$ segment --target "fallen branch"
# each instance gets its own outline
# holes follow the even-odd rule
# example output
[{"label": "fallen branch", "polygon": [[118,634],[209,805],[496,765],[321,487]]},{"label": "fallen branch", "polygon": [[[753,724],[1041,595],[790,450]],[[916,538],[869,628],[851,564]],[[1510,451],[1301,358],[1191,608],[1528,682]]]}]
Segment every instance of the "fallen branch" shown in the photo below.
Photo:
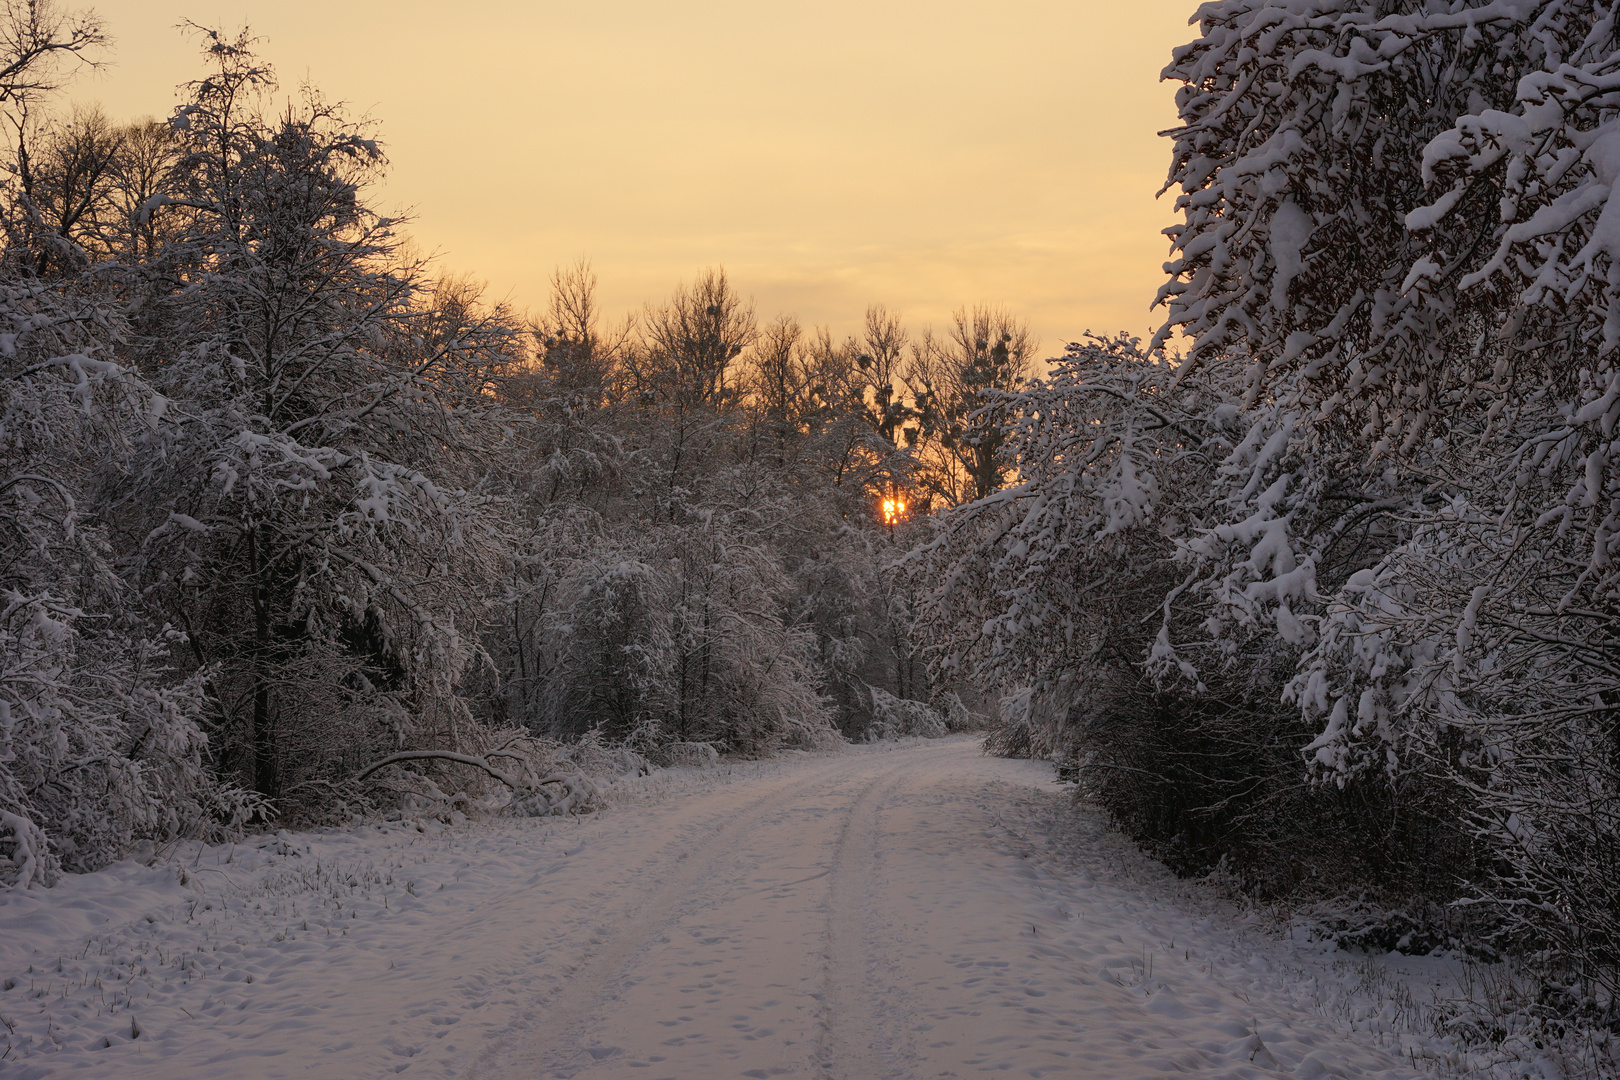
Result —
[{"label": "fallen branch", "polygon": [[[551,813],[575,813],[598,794],[596,785],[584,776],[554,772],[538,778],[531,770],[521,777],[515,776],[492,765],[485,757],[438,750],[397,751],[363,768],[353,779],[357,784],[387,766],[422,760],[442,760],[477,768],[504,784],[518,797],[514,802],[523,802],[538,796]],[[555,798],[543,788],[553,783],[562,788],[564,793],[560,798]],[[493,753],[523,761],[521,757],[503,749]]]},{"label": "fallen branch", "polygon": [[353,777],[356,782],[362,781],[375,772],[387,766],[407,761],[437,759],[477,767],[514,790],[525,789],[529,786],[493,766],[485,758],[446,751],[420,750],[398,752],[365,767]]}]

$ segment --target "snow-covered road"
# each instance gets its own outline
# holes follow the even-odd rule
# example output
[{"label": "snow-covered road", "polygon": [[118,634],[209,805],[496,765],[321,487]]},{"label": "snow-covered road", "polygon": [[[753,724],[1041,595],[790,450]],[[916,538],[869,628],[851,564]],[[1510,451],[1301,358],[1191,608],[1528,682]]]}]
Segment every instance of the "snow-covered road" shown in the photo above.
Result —
[{"label": "snow-covered road", "polygon": [[1213,1077],[1408,1077],[1397,1037],[1351,1036],[1318,1008],[1331,961],[1234,926],[1234,908],[1198,900],[1053,786],[1049,765],[987,758],[967,739],[828,755],[687,778],[677,789],[627,802],[589,819],[476,823],[428,833],[366,829],[290,836],[245,850],[201,852],[182,882],[173,870],[123,864],[48,892],[0,899],[0,1029],[11,1041],[0,1075],[201,1078],[432,1076],[481,1080],[774,1077],[848,1078],[1010,1076],[1130,1078],[1189,1071]]}]

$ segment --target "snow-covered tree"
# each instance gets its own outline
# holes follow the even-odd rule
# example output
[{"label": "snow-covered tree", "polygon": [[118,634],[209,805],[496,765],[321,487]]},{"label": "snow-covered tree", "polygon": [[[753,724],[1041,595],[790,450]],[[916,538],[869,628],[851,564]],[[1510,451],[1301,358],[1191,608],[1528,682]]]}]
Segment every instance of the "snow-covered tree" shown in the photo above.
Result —
[{"label": "snow-covered tree", "polygon": [[229,767],[265,796],[286,796],[300,785],[336,779],[378,751],[421,744],[456,748],[470,722],[455,686],[473,656],[493,558],[478,480],[477,452],[498,435],[484,424],[491,405],[483,391],[512,329],[499,312],[477,313],[438,297],[423,265],[404,256],[396,222],[369,209],[364,192],[383,162],[377,142],[314,96],[265,115],[273,75],[251,52],[251,40],[206,32],[203,39],[214,69],[173,117],[185,141],[169,190],[146,213],[186,210],[185,231],[167,246],[180,286],[160,301],[140,358],[154,384],[176,404],[138,470],[111,496],[139,509],[129,520],[132,580],[186,630],[197,665],[210,668],[220,749]]},{"label": "snow-covered tree", "polygon": [[1607,641],[1611,638],[1616,479],[1611,464],[1620,336],[1612,202],[1617,97],[1609,72],[1620,50],[1612,9],[1603,3],[1450,3],[1429,4],[1208,4],[1202,11],[1204,38],[1179,53],[1167,74],[1185,80],[1175,173],[1187,222],[1174,238],[1181,260],[1165,293],[1173,321],[1196,336],[1195,355],[1237,354],[1252,366],[1254,393],[1299,410],[1314,433],[1367,454],[1363,485],[1380,468],[1400,498],[1396,545],[1334,586],[1290,696],[1320,732],[1307,749],[1314,766],[1337,783],[1416,772],[1442,774],[1468,790],[1480,834],[1513,871],[1483,891],[1567,945],[1565,955],[1612,973],[1620,932],[1611,912],[1620,884],[1602,837],[1620,802],[1607,750],[1615,735]]},{"label": "snow-covered tree", "polygon": [[[1608,621],[1608,427],[1612,426],[1606,235],[1605,72],[1617,46],[1607,8],[1596,4],[1459,2],[1406,3],[1228,1],[1200,7],[1198,40],[1177,50],[1165,76],[1182,82],[1171,179],[1184,220],[1173,232],[1166,330],[1190,335],[1190,355],[1174,366],[1137,362],[1139,390],[1123,387],[1095,353],[1054,374],[1051,388],[1010,399],[1021,472],[1006,492],[948,516],[927,561],[947,583],[933,599],[955,635],[939,641],[941,663],[971,663],[1027,694],[1023,711],[1084,750],[1162,727],[1177,708],[1198,722],[1183,742],[1213,776],[1233,745],[1258,755],[1268,741],[1307,759],[1354,823],[1390,804],[1435,818],[1455,874],[1478,873],[1462,818],[1498,853],[1579,849],[1560,791],[1577,775],[1598,804],[1615,797],[1593,748],[1612,742],[1604,652]],[[1526,910],[1557,906],[1526,870],[1495,893]],[[1298,790],[1215,845],[1232,845],[1300,806]],[[1179,813],[1176,792],[1147,781],[1126,802]],[[1158,703],[1109,735],[1099,711],[1130,700]],[[1584,876],[1603,860],[1569,862],[1569,894],[1597,895]],[[1103,556],[1121,528],[1135,541],[1110,578]],[[1066,438],[1042,445],[1032,433],[1052,428]],[[1592,909],[1569,924],[1600,925]],[[1202,747],[1193,735],[1226,732]]]},{"label": "snow-covered tree", "polygon": [[[1179,818],[1208,853],[1268,857],[1261,839],[1327,880],[1353,864],[1422,895],[1448,897],[1463,877],[1519,930],[1532,926],[1589,973],[1615,970],[1614,858],[1604,837],[1620,803],[1612,756],[1616,691],[1609,665],[1619,484],[1611,467],[1619,396],[1610,131],[1620,113],[1609,70],[1620,51],[1613,14],[1603,3],[1220,0],[1200,7],[1198,39],[1176,51],[1165,77],[1182,82],[1170,183],[1184,222],[1173,230],[1163,343],[1179,329],[1192,343],[1180,362],[1135,354],[1121,343],[1073,350],[1049,380],[1003,399],[1019,470],[1007,490],[947,514],[917,563],[938,586],[929,601],[941,668],[968,665],[1014,691],[1008,713],[1023,742],[1091,761],[1091,781],[1144,836]],[[1298,841],[1306,834],[1374,847],[1383,818],[1421,830],[1434,877],[1401,879],[1398,859],[1356,863],[1339,843]],[[1318,786],[1284,776],[1303,757]]]},{"label": "snow-covered tree", "polygon": [[[128,333],[113,293],[77,271],[83,262],[39,260],[44,249],[12,235],[0,263],[0,748],[0,885],[49,884],[61,869],[92,870],[136,846],[232,828],[254,812],[254,802],[215,779],[207,739],[205,671],[184,672],[185,636],[152,615],[117,574],[119,552],[97,495],[101,477],[129,470],[155,428],[164,423],[167,401],[114,356]],[[97,22],[44,3],[12,3],[0,8],[0,104],[15,131],[29,133],[28,114],[62,78],[61,64],[101,42]],[[8,224],[42,222],[40,206],[18,182],[26,170],[17,168],[7,195]],[[68,270],[65,275],[39,276],[52,268]]]}]

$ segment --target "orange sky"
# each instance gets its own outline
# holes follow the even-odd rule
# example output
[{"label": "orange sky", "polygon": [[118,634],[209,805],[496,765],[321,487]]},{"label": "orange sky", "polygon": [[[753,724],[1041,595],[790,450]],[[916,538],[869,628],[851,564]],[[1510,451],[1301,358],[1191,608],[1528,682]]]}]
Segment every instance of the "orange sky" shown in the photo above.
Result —
[{"label": "orange sky", "polygon": [[999,301],[1028,319],[1048,354],[1084,330],[1147,332],[1158,320],[1147,308],[1160,281],[1170,198],[1154,201],[1168,164],[1169,144],[1154,133],[1174,122],[1172,87],[1157,81],[1172,46],[1188,39],[1192,0],[1002,0],[996,5],[933,0],[823,0],[792,5],[761,0],[433,0],[285,0],[252,4],[191,0],[103,0],[95,5],[115,39],[111,67],[74,85],[74,99],[99,102],[115,120],[170,112],[178,83],[201,73],[196,47],[172,27],[182,18],[233,29],[248,21],[288,90],[306,79],[378,122],[392,163],[381,206],[413,209],[415,236],[453,271],[469,271],[521,307],[542,305],[552,267],[586,255],[595,263],[608,312],[640,307],[701,267],[722,264],[764,317],[790,310],[805,323],[852,329],[871,300],[901,311],[912,326],[943,322],[956,305]]}]

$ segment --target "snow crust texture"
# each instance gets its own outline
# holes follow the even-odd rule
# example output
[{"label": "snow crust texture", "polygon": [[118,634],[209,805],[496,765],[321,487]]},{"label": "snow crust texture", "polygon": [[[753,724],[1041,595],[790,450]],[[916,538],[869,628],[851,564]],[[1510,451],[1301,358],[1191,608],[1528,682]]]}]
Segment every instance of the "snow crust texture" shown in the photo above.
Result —
[{"label": "snow crust texture", "polygon": [[486,1080],[767,1077],[1143,1077],[1184,1071],[1212,1077],[1407,1077],[1414,1047],[1363,1031],[1353,1035],[1317,1007],[1334,976],[1330,958],[1245,930],[1234,909],[1193,895],[1052,785],[1049,764],[982,757],[974,740],[949,739],[718,770],[662,773],[608,811],[586,820],[541,819],[300,834],[190,852],[183,870],[124,862],[48,889],[0,895],[0,1032],[10,1041],[0,1077],[228,1078],[421,1076]]}]

